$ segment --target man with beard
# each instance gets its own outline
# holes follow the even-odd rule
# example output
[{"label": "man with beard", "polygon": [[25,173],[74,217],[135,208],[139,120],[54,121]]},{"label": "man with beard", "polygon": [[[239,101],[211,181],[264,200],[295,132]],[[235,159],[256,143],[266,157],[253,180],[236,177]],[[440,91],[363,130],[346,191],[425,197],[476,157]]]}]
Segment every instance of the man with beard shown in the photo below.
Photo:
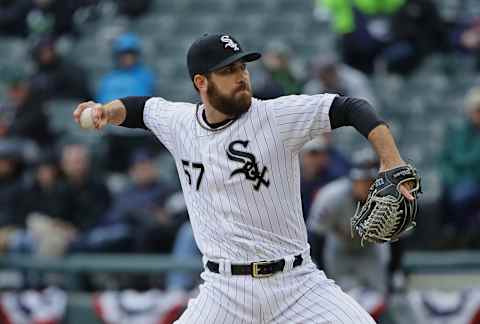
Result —
[{"label": "man with beard", "polygon": [[[354,301],[320,271],[311,260],[300,197],[300,172],[298,155],[304,143],[311,139],[340,126],[351,125],[370,140],[381,161],[380,171],[404,165],[390,132],[366,101],[329,94],[290,96],[264,101],[252,98],[249,72],[245,63],[261,58],[260,53],[243,51],[238,41],[228,34],[203,35],[191,45],[187,55],[187,63],[190,77],[203,102],[195,104],[168,101],[162,98],[139,97],[119,99],[105,105],[89,102],[79,104],[73,114],[78,124],[85,108],[91,108],[93,128],[101,129],[108,124],[130,127],[142,127],[153,132],[174,156],[195,239],[203,257],[205,269],[201,276],[205,282],[200,286],[199,295],[189,303],[188,308],[177,323],[237,323],[243,321],[251,323],[374,323],[373,319]],[[403,185],[402,192],[407,199],[414,199]]]}]

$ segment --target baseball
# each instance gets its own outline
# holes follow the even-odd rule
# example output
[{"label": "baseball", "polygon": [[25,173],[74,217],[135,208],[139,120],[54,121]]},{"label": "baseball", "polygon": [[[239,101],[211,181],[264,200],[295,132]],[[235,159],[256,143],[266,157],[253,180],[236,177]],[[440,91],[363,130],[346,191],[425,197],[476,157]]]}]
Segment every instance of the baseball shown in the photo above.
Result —
[{"label": "baseball", "polygon": [[80,116],[80,126],[85,129],[90,129],[94,128],[93,119],[93,115],[92,117],[93,111],[93,109],[89,107],[82,111],[82,112]]}]

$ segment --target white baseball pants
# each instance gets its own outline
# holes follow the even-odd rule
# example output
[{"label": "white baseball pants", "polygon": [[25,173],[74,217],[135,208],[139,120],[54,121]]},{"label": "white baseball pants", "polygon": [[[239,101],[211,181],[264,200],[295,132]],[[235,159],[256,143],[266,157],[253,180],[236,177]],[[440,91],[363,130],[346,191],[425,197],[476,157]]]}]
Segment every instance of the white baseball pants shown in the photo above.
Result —
[{"label": "white baseball pants", "polygon": [[270,277],[264,278],[255,278],[245,275],[216,274],[206,270],[200,275],[204,281],[200,286],[198,296],[190,301],[186,310],[176,324],[207,323],[205,324],[268,323],[283,324],[330,323],[359,324],[375,322],[372,318],[359,304],[346,294],[308,259],[304,264],[287,271],[277,273]]}]

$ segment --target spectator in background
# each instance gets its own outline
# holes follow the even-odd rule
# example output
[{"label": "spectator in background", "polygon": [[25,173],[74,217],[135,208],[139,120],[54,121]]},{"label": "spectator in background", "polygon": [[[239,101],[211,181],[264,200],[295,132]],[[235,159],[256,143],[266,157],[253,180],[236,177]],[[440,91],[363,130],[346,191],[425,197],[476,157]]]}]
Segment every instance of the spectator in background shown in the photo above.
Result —
[{"label": "spectator in background", "polygon": [[168,188],[166,184],[163,184],[165,188],[153,202],[152,208],[151,212],[138,215],[140,226],[137,236],[135,250],[140,253],[171,253],[177,233],[183,222],[189,218],[183,196],[180,192],[173,194],[173,190]]},{"label": "spectator in background", "polygon": [[24,226],[24,218],[20,217],[19,212],[19,206],[21,203],[21,192],[23,184],[23,174],[25,170],[21,150],[18,143],[13,140],[0,140],[0,228],[8,226]]},{"label": "spectator in background", "polygon": [[476,56],[477,60],[477,70],[480,70],[480,17],[474,17],[476,18],[464,20],[457,23],[451,36],[454,48],[458,49],[465,52]]},{"label": "spectator in background", "polygon": [[262,75],[263,80],[259,80],[262,87],[257,86],[255,90],[255,95],[263,99],[271,99],[282,95],[299,94],[301,93],[301,85],[293,71],[290,60],[291,54],[291,49],[284,43],[277,41],[273,41],[268,44],[265,52],[262,56],[263,70],[259,71]]},{"label": "spectator in background", "polygon": [[303,89],[303,93],[311,95],[321,93],[336,93],[343,96],[357,97],[367,100],[374,107],[378,107],[377,101],[370,86],[368,78],[360,71],[340,62],[334,55],[320,54],[311,64],[311,78],[305,85]]},{"label": "spectator in background", "polygon": [[423,58],[434,52],[444,51],[449,50],[447,25],[440,15],[435,2],[431,0],[406,0],[406,2],[392,17],[391,24],[391,28],[393,39],[384,50],[382,53],[382,58],[385,62],[389,71],[400,74],[405,74],[413,70],[422,62]]},{"label": "spectator in background", "polygon": [[334,181],[326,185],[317,193],[311,207],[307,225],[310,235],[310,242],[312,242],[312,254],[316,259],[317,265],[324,268],[327,274],[341,285],[343,289],[349,290],[358,287],[372,289],[382,293],[386,293],[387,287],[387,264],[389,252],[389,245],[376,244],[362,247],[358,238],[351,239],[351,218],[354,214],[358,203],[364,203],[368,195],[368,191],[378,173],[379,163],[372,150],[358,151],[354,158],[354,164],[348,176]]},{"label": "spectator in background", "polygon": [[102,78],[97,94],[97,101],[101,103],[106,103],[122,96],[153,96],[155,87],[155,77],[152,71],[141,62],[141,48],[140,39],[135,35],[131,33],[126,33],[121,35],[114,41],[112,51],[115,67],[112,71]]},{"label": "spectator in background", "polygon": [[[113,42],[112,52],[115,65],[115,69],[102,78],[97,94],[97,101],[101,103],[106,103],[116,98],[128,96],[150,96],[154,95],[155,83],[155,77],[152,71],[141,62],[141,48],[140,39],[135,35],[131,33],[126,33],[121,35]],[[158,141],[144,131],[124,128],[109,128],[107,139],[109,154],[110,156],[114,156],[117,158],[109,160],[107,168],[113,172],[124,172],[128,169],[129,157],[139,146],[148,146],[149,149],[158,151]]]},{"label": "spectator in background", "polygon": [[17,230],[10,238],[8,247],[9,252],[18,253],[30,253],[45,256],[59,256],[63,254],[66,248],[75,235],[75,228],[69,223],[63,221],[66,217],[68,211],[65,196],[65,186],[61,185],[60,172],[56,155],[51,151],[45,150],[37,160],[33,168],[33,175],[25,184],[20,194],[22,198],[18,208],[18,214],[20,218],[25,220],[25,228]]},{"label": "spectator in background", "polygon": [[319,6],[325,6],[328,10],[332,18],[332,27],[339,38],[340,47],[343,61],[347,64],[367,74],[373,74],[376,58],[390,40],[391,36],[389,22],[390,17],[403,6],[406,0],[316,0]]},{"label": "spectator in background", "polygon": [[0,253],[6,253],[10,247],[10,242],[17,231],[25,226],[25,219],[21,217],[19,210],[21,203],[21,191],[22,193],[24,166],[23,159],[17,142],[12,140],[0,140]]},{"label": "spectator in background", "polygon": [[330,140],[324,136],[314,139],[306,143],[302,150],[301,161],[302,172],[301,185],[302,206],[304,218],[308,216],[312,201],[318,190],[328,183],[347,174],[349,168],[349,164],[341,154],[330,144]]},{"label": "spectator in background", "polygon": [[23,37],[28,35],[28,31],[26,23],[26,18],[31,6],[30,0],[0,0],[0,35],[15,36],[19,36]]},{"label": "spectator in background", "polygon": [[465,104],[466,116],[465,120],[458,126],[450,128],[446,133],[443,151],[441,155],[440,166],[441,174],[443,178],[444,191],[443,200],[447,202],[446,214],[446,223],[454,226],[457,230],[461,232],[462,239],[469,239],[477,237],[479,232],[478,227],[480,223],[480,104],[480,87],[475,87],[467,95]]},{"label": "spectator in background", "polygon": [[389,71],[401,74],[410,73],[420,62],[424,56],[436,50],[443,49],[446,44],[445,24],[441,19],[434,3],[429,0],[317,0],[318,4],[325,6],[332,16],[333,29],[338,35],[343,59],[347,64],[368,74],[373,74],[377,59],[383,61]]},{"label": "spectator in background", "polygon": [[[157,248],[164,252],[171,247],[176,231],[173,224],[178,221],[171,219],[164,208],[165,203],[172,192],[170,187],[161,182],[151,154],[141,149],[134,152],[130,160],[129,174],[130,182],[127,188],[118,194],[110,208],[97,219],[95,228],[82,237],[74,246],[75,251],[95,251],[130,252],[135,248],[140,249],[149,250]],[[162,232],[148,231],[157,225],[163,228]],[[152,241],[160,242],[160,247],[154,245]]]},{"label": "spectator in background", "polygon": [[63,182],[65,192],[63,198],[66,205],[66,212],[61,216],[65,222],[72,224],[79,232],[85,231],[97,223],[101,215],[103,215],[110,206],[110,194],[102,178],[98,175],[92,173],[90,152],[88,148],[85,144],[77,143],[68,143],[62,147],[61,156],[61,169],[63,173]]},{"label": "spectator in background", "polygon": [[252,80],[253,91],[254,97],[259,99],[264,100],[274,99],[285,95],[284,89],[278,82],[273,79],[271,75],[266,72],[263,67],[252,70],[251,76]]},{"label": "spectator in background", "polygon": [[67,212],[65,199],[63,199],[65,191],[61,183],[60,172],[57,156],[52,151],[44,150],[41,155],[37,160],[33,168],[33,176],[26,184],[23,190],[22,197],[22,203],[20,207],[20,213],[24,219],[31,213],[40,213],[55,218],[64,218]]},{"label": "spectator in background", "polygon": [[19,137],[29,139],[40,145],[50,145],[54,142],[54,137],[49,127],[48,118],[44,111],[43,103],[34,92],[30,83],[25,76],[18,74],[11,77],[8,83],[7,93],[9,102],[0,107],[0,137]]},{"label": "spectator in background", "polygon": [[27,17],[27,23],[29,31],[29,35],[34,37],[48,34],[52,35],[56,38],[66,34],[76,35],[73,16],[76,8],[73,5],[73,1],[61,0],[32,0],[32,5]]},{"label": "spectator in background", "polygon": [[[173,257],[188,259],[201,258],[201,254],[196,244],[190,222],[187,221],[182,225],[178,231],[174,242],[172,254]],[[167,274],[166,285],[167,290],[178,290],[189,291],[195,287],[198,276],[198,274],[192,273],[182,273],[177,271],[173,271]]]},{"label": "spectator in background", "polygon": [[32,50],[32,55],[35,65],[36,70],[31,78],[31,83],[37,93],[41,93],[43,98],[46,100],[60,98],[76,98],[88,101],[92,98],[89,88],[88,79],[85,71],[79,67],[67,61],[57,52],[54,39],[48,37],[44,37],[37,41]]},{"label": "spectator in background", "polygon": [[171,219],[165,208],[166,203],[173,192],[172,188],[168,185],[160,180],[158,170],[154,163],[154,156],[149,152],[143,149],[137,149],[131,157],[129,171],[130,185],[122,192],[117,197],[112,207],[104,218],[110,223],[125,222],[133,225],[135,229],[141,232],[136,243],[138,249],[144,252],[169,252],[173,242],[176,231],[179,225],[183,220],[179,220]]}]

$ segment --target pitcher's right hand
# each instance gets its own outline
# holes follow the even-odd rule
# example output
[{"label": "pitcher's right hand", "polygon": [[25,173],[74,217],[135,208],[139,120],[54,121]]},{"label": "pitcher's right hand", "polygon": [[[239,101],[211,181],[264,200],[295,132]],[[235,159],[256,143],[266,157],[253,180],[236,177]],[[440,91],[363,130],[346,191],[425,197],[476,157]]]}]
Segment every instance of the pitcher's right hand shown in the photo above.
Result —
[{"label": "pitcher's right hand", "polygon": [[73,113],[74,120],[80,125],[81,115],[84,110],[88,108],[92,108],[92,112],[91,116],[93,124],[93,128],[97,129],[101,129],[108,124],[108,118],[106,110],[102,108],[102,105],[93,101],[84,102],[79,104],[76,108]]}]

